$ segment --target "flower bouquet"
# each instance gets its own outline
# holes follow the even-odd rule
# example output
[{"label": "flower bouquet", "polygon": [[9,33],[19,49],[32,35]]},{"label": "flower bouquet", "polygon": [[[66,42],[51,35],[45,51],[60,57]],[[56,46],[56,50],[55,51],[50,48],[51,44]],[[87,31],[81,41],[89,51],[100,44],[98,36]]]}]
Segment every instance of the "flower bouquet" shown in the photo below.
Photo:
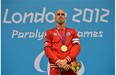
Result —
[{"label": "flower bouquet", "polygon": [[[70,69],[74,72],[77,72],[80,68],[80,63],[76,61],[75,62],[71,62],[71,64],[69,64]],[[61,67],[61,72],[65,72],[66,71],[62,68]],[[65,66],[64,65],[64,67],[65,67]]]},{"label": "flower bouquet", "polygon": [[77,72],[80,68],[80,63],[76,61],[77,62],[71,62],[70,66],[70,70],[71,68],[73,72]]}]

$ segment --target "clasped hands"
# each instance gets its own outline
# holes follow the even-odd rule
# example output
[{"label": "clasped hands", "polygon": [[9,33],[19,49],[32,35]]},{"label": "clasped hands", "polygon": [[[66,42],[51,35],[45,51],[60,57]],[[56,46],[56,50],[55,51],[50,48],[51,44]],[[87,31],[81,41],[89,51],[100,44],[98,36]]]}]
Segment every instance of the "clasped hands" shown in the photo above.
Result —
[{"label": "clasped hands", "polygon": [[61,60],[59,60],[56,65],[61,69],[63,68],[65,71],[69,70],[70,67],[69,66],[67,63],[67,60],[65,59]]}]

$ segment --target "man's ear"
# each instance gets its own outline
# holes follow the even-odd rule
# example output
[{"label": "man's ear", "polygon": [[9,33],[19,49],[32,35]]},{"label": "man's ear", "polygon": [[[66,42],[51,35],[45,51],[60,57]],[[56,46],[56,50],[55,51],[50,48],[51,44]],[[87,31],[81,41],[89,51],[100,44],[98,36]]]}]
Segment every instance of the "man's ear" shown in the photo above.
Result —
[{"label": "man's ear", "polygon": [[54,20],[56,20],[56,17],[54,17]]}]

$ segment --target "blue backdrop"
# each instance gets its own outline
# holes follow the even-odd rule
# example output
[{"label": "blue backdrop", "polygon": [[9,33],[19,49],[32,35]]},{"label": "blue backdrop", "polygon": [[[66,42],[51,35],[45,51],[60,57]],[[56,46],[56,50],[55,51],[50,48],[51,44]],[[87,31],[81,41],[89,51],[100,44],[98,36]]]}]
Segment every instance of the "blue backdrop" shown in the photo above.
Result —
[{"label": "blue backdrop", "polygon": [[77,58],[79,62],[80,62],[82,66],[80,70],[78,71],[79,75],[114,75],[114,59],[115,51],[114,47],[115,42],[114,33],[115,28],[114,19],[114,7],[115,1],[113,0],[92,0],[94,1],[88,0],[72,0],[74,1],[68,0],[51,0],[53,1],[45,0],[2,0],[1,5],[2,3],[2,15],[1,13],[2,18],[1,35],[2,49],[1,54],[2,52],[2,63],[1,67],[2,71],[1,75],[48,75],[49,71],[48,67],[49,67],[47,58],[44,54],[43,50],[43,46],[45,31],[54,27],[55,27],[54,14],[58,9],[62,9],[66,12],[67,16],[67,20],[66,23],[67,27],[73,28],[77,30],[81,45],[81,51],[78,57]]}]

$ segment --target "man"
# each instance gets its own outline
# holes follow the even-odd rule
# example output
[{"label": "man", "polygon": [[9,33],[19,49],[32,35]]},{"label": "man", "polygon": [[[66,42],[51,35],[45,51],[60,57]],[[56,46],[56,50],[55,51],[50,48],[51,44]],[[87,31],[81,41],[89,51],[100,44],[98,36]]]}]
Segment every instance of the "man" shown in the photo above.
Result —
[{"label": "man", "polygon": [[76,30],[75,30],[71,28],[67,28],[65,24],[66,18],[65,12],[63,10],[59,9],[55,14],[55,17],[54,18],[56,22],[56,27],[47,31],[46,34],[45,38],[44,47],[45,53],[48,59],[49,59],[50,67],[50,75],[77,75],[77,73],[73,72],[70,68],[69,64],[74,61],[76,61],[76,57],[80,52],[80,45]]}]

